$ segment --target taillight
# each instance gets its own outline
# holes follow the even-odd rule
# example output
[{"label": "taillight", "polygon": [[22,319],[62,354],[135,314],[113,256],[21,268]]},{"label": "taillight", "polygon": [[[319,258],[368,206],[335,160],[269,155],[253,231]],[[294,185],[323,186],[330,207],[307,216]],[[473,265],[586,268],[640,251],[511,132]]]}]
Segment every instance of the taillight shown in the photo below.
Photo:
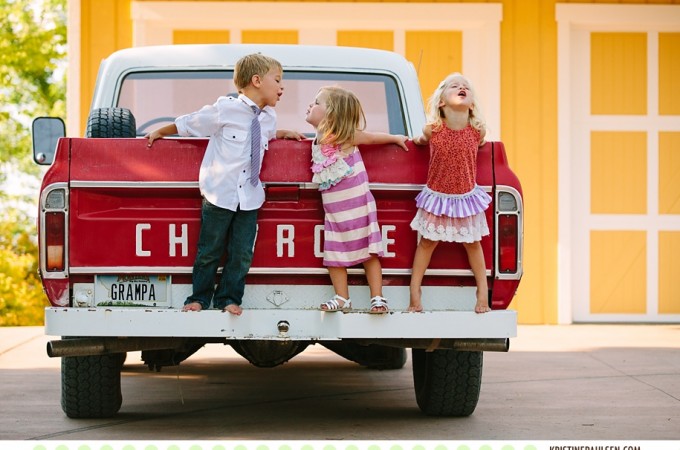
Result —
[{"label": "taillight", "polygon": [[507,215],[501,214],[498,218],[498,231],[499,269],[500,273],[517,273],[518,249],[518,215]]},{"label": "taillight", "polygon": [[[65,187],[61,187],[66,183],[57,183],[44,191],[42,201],[41,243],[41,270],[44,270],[43,275],[56,272],[65,272],[67,269],[67,259],[66,250],[68,239],[67,235],[68,231],[66,223],[68,219],[67,196],[67,191]],[[54,274],[55,277],[61,277],[63,274]]]},{"label": "taillight", "polygon": [[62,212],[45,212],[45,229],[46,261],[46,269],[48,272],[63,271],[65,268],[65,214]]},{"label": "taillight", "polygon": [[495,224],[496,228],[495,253],[495,260],[496,278],[508,280],[522,278],[522,259],[523,225],[522,216],[523,212],[521,192],[509,186],[499,185],[496,192],[496,211]]}]

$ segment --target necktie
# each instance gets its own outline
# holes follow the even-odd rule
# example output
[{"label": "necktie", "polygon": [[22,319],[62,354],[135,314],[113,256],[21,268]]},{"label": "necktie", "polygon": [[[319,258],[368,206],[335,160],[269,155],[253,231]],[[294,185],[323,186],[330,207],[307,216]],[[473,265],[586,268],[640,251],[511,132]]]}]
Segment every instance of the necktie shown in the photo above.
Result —
[{"label": "necktie", "polygon": [[257,106],[252,105],[251,107],[255,115],[251,123],[251,175],[250,179],[251,185],[256,186],[259,180],[260,162],[261,138],[261,132],[259,120],[258,118],[261,111]]}]

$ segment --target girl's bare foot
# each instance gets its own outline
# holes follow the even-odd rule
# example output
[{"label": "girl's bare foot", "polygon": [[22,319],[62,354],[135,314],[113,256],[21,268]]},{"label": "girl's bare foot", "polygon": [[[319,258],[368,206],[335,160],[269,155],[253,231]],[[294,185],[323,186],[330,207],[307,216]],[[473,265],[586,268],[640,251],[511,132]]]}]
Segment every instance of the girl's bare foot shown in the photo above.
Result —
[{"label": "girl's bare foot", "polygon": [[198,302],[191,302],[193,303],[186,304],[182,309],[182,311],[200,311],[203,309],[200,303]]},{"label": "girl's bare foot", "polygon": [[420,287],[410,287],[410,299],[409,306],[407,310],[409,312],[422,312],[423,308],[421,300],[422,291]]},{"label": "girl's bare foot", "polygon": [[477,301],[475,307],[475,312],[478,313],[483,313],[490,312],[491,310],[488,305],[488,296],[478,290],[477,291]]},{"label": "girl's bare foot", "polygon": [[477,303],[475,307],[475,312],[478,313],[484,313],[489,312],[492,310],[485,304],[481,304]]},{"label": "girl's bare foot", "polygon": [[238,305],[234,303],[232,303],[228,305],[223,309],[223,312],[229,312],[229,313],[234,315],[239,316],[242,314],[242,308]]}]

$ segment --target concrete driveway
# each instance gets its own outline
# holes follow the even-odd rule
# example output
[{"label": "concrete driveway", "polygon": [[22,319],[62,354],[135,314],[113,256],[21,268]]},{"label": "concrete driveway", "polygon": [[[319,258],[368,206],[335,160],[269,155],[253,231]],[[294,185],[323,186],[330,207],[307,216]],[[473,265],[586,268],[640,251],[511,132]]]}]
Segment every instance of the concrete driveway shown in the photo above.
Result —
[{"label": "concrete driveway", "polygon": [[501,440],[613,440],[627,442],[643,440],[680,440],[680,325],[573,325],[569,326],[520,326],[517,338],[512,339],[510,353],[485,353],[481,396],[475,414],[466,418],[435,418],[422,415],[415,402],[410,362],[400,371],[371,371],[345,360],[320,346],[313,346],[287,364],[271,369],[257,369],[226,346],[208,345],[177,368],[165,368],[161,373],[151,372],[140,362],[140,353],[129,353],[122,375],[123,405],[118,416],[111,419],[71,420],[60,409],[60,360],[47,358],[45,345],[49,339],[40,327],[0,328],[0,440],[84,441],[95,440],[298,440],[494,441]]}]

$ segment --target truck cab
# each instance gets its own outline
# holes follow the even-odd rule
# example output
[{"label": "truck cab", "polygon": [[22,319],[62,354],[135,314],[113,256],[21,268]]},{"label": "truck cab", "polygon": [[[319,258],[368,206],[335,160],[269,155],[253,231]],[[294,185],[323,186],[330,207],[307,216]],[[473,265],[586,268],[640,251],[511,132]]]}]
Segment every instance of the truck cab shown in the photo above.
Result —
[{"label": "truck cab", "polygon": [[[426,121],[416,71],[403,57],[391,52],[344,47],[265,45],[199,45],[132,48],[114,53],[101,64],[84,138],[59,137],[53,122],[35,123],[35,161],[51,165],[42,182],[39,210],[40,274],[51,305],[45,312],[45,334],[62,337],[48,343],[48,355],[62,358],[62,408],[69,417],[107,417],[116,414],[122,405],[120,374],[126,352],[141,351],[144,362],[152,369],[179,364],[206,344],[229,345],[255,366],[269,368],[285,363],[311,345],[322,345],[344,357],[371,369],[401,369],[407,361],[406,349],[411,349],[416,399],[421,410],[429,415],[462,416],[473,413],[480,393],[483,351],[507,351],[516,330],[516,313],[508,308],[522,277],[522,193],[519,181],[510,169],[502,142],[486,142],[478,151],[478,182],[494,199],[486,214],[491,234],[482,240],[489,284],[490,314],[474,314],[475,283],[462,245],[443,243],[436,250],[423,281],[423,313],[408,313],[410,270],[419,236],[408,226],[415,213],[415,197],[425,184],[430,149],[408,142],[408,153],[393,145],[360,147],[377,206],[385,253],[382,259],[384,295],[389,299],[390,313],[382,315],[369,314],[368,287],[361,266],[348,269],[352,312],[328,314],[319,310],[319,304],[334,295],[326,268],[322,266],[323,210],[317,184],[311,182],[311,140],[269,142],[261,173],[267,198],[259,214],[253,264],[248,275],[241,317],[214,310],[183,312],[181,307],[191,291],[191,275],[200,225],[201,197],[198,186],[198,172],[208,139],[168,137],[148,148],[144,134],[225,95],[236,95],[232,80],[234,63],[245,54],[261,52],[282,62],[284,93],[276,109],[279,128],[296,130],[312,137],[313,129],[304,121],[304,111],[322,86],[339,85],[357,94],[366,113],[367,129],[417,137]],[[79,383],[83,374],[98,383]]]}]

